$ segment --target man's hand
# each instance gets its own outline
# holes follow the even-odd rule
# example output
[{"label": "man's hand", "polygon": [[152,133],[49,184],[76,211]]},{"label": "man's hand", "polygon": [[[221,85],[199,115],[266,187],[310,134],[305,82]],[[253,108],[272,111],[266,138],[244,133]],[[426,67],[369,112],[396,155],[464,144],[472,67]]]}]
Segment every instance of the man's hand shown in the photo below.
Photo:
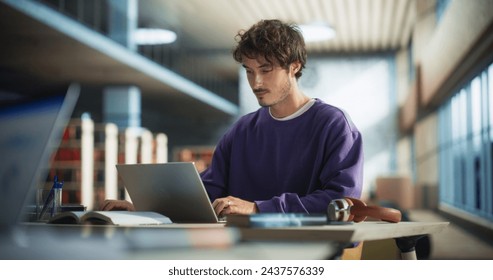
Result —
[{"label": "man's hand", "polygon": [[133,204],[128,201],[124,200],[105,200],[100,207],[101,212],[102,211],[111,211],[120,210],[120,211],[124,210],[131,211],[135,211],[135,208]]},{"label": "man's hand", "polygon": [[243,200],[232,196],[227,196],[229,197],[219,198],[214,201],[212,205],[215,211],[218,216],[225,216],[231,214],[251,214],[258,213],[258,209],[255,203]]}]

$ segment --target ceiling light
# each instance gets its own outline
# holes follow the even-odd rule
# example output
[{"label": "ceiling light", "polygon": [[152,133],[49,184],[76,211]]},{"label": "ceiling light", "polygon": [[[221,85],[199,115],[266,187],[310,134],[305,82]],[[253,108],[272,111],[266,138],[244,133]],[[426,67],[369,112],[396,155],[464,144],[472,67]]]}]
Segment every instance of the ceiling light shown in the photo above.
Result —
[{"label": "ceiling light", "polygon": [[169,30],[161,29],[141,28],[134,31],[133,38],[135,43],[139,45],[148,45],[167,44],[172,43],[176,40],[177,36],[175,32]]},{"label": "ceiling light", "polygon": [[302,33],[306,43],[316,42],[321,41],[326,41],[331,39],[335,37],[336,33],[335,31],[329,24],[325,23],[312,23],[310,24],[305,24],[299,25],[299,27]]}]

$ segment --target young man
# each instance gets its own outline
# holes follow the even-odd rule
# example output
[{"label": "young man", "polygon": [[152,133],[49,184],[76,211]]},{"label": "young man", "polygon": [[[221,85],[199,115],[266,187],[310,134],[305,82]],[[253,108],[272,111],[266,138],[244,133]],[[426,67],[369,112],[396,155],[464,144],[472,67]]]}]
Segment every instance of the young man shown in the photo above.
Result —
[{"label": "young man", "polygon": [[[240,63],[245,69],[249,84],[258,101],[261,108],[240,118],[226,133],[218,143],[210,167],[200,174],[216,213],[221,216],[231,214],[250,214],[260,212],[286,212],[325,213],[330,200],[346,196],[360,198],[363,176],[363,154],[361,134],[343,111],[320,100],[307,97],[299,88],[297,82],[306,63],[306,53],[304,40],[296,26],[287,24],[277,20],[262,20],[246,31],[240,31],[237,35],[237,45],[233,53],[234,59]],[[124,202],[113,201],[103,205],[103,210],[120,209],[133,209]]]},{"label": "young man", "polygon": [[218,215],[239,214],[249,214],[259,212],[289,212],[326,213],[327,206],[332,199],[346,196],[359,198],[361,194],[363,171],[363,155],[361,134],[342,111],[319,100],[310,98],[300,91],[297,82],[306,63],[306,53],[304,40],[296,26],[287,24],[277,20],[262,20],[246,31],[240,31],[236,37],[238,43],[233,53],[234,58],[245,68],[249,84],[259,103],[260,109],[241,118],[222,138],[216,148],[210,168],[200,174]]}]

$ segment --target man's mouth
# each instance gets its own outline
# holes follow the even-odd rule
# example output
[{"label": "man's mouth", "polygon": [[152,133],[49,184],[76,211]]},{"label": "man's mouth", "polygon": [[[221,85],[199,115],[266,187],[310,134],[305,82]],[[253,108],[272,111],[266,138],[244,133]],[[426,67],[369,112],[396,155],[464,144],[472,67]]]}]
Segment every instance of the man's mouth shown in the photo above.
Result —
[{"label": "man's mouth", "polygon": [[264,89],[257,89],[259,90],[254,90],[254,94],[257,96],[262,96],[268,93],[268,90]]}]

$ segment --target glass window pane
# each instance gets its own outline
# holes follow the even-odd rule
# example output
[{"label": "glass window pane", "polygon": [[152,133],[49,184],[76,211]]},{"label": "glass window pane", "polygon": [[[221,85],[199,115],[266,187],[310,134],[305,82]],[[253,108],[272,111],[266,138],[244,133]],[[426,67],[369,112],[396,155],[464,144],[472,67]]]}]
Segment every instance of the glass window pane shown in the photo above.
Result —
[{"label": "glass window pane", "polygon": [[471,86],[471,112],[472,124],[471,122],[473,136],[476,135],[480,134],[481,130],[481,111],[482,113],[481,106],[481,77],[477,77],[472,81]]},{"label": "glass window pane", "polygon": [[488,87],[489,107],[489,115],[490,133],[490,139],[493,139],[493,95],[492,97],[493,91],[493,64],[489,66],[488,73]]}]

